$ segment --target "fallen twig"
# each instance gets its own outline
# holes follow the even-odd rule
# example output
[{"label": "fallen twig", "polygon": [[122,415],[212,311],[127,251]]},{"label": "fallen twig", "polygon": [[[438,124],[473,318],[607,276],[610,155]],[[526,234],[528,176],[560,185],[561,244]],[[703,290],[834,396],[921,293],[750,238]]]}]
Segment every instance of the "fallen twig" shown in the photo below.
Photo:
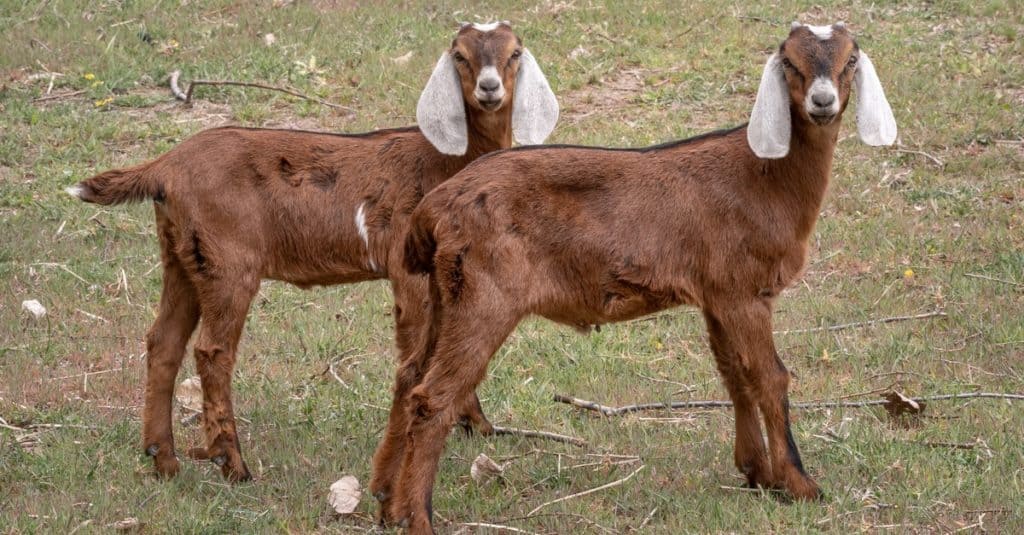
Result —
[{"label": "fallen twig", "polygon": [[201,85],[216,86],[230,86],[249,87],[281,92],[287,94],[333,108],[344,110],[355,115],[355,109],[345,106],[325,101],[318,98],[309,96],[290,89],[251,82],[244,82],[225,80],[192,80],[185,91],[181,90],[178,83],[181,72],[177,70],[171,73],[170,78],[170,86],[172,93],[177,99],[182,101],[187,105],[191,105],[194,88]]},{"label": "fallen twig", "polygon": [[936,157],[926,152],[922,151],[905,149],[901,149],[897,148],[894,152],[900,153],[911,154],[923,156],[930,160],[934,163],[941,168],[945,165],[943,162]]},{"label": "fallen twig", "polygon": [[[665,403],[653,403],[635,404],[616,407],[603,405],[587,400],[556,394],[553,399],[557,402],[569,404],[579,408],[585,409],[600,413],[605,416],[618,416],[633,412],[674,409],[699,409],[732,407],[732,402],[725,400],[708,400],[676,401]],[[887,399],[879,399],[855,402],[832,400],[790,403],[790,407],[804,409],[839,408],[854,408],[885,405],[891,402]],[[907,398],[915,402],[979,398],[1018,400],[1024,401],[1024,394],[1014,394],[983,392],[962,393],[937,395]]]},{"label": "fallen twig", "polygon": [[607,484],[584,491],[566,496],[544,503],[527,513],[527,517],[532,516],[544,507],[567,500],[591,494],[603,490],[617,486],[622,484],[629,480],[646,467],[646,465],[641,465],[641,466],[625,477]]},{"label": "fallen twig", "polygon": [[875,319],[866,321],[810,328],[779,331],[774,331],[773,334],[780,335],[805,333],[823,331],[827,331],[832,332],[852,328],[905,321],[925,319],[936,317],[947,317],[946,313],[939,311],[932,312],[909,316],[898,316]]},{"label": "fallen twig", "polygon": [[510,526],[478,522],[470,522],[466,523],[460,523],[461,526],[484,528],[495,530],[512,532],[516,533],[533,534],[533,532],[531,532]]},{"label": "fallen twig", "polygon": [[1019,287],[1024,287],[1024,284],[1012,281],[997,278],[979,274],[969,273],[965,273],[964,276],[972,278],[997,282],[1014,286]]},{"label": "fallen twig", "polygon": [[76,96],[86,93],[85,89],[66,93],[51,94],[33,99],[33,102],[41,102],[60,99],[66,98],[70,98]]},{"label": "fallen twig", "polygon": [[574,445],[580,447],[585,447],[587,444],[585,440],[578,438],[549,432],[496,426],[493,426],[493,432],[495,436],[518,436],[528,438],[540,438]]}]

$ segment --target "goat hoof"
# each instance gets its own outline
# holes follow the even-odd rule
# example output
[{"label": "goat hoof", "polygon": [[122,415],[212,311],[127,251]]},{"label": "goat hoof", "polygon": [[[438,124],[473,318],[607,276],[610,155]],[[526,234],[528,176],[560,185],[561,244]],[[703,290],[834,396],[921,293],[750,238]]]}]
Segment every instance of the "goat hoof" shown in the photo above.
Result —
[{"label": "goat hoof", "polygon": [[227,461],[227,457],[223,455],[219,455],[210,458],[209,460],[219,467],[223,467]]},{"label": "goat hoof", "polygon": [[146,455],[150,457],[156,457],[160,450],[160,446],[157,444],[153,444],[149,446],[145,449]]},{"label": "goat hoof", "polygon": [[180,470],[180,464],[177,458],[171,454],[166,456],[155,456],[154,461],[157,477],[166,479],[173,478]]},{"label": "goat hoof", "polygon": [[383,490],[373,493],[373,496],[378,502],[383,503],[387,501],[390,497],[390,492]]}]

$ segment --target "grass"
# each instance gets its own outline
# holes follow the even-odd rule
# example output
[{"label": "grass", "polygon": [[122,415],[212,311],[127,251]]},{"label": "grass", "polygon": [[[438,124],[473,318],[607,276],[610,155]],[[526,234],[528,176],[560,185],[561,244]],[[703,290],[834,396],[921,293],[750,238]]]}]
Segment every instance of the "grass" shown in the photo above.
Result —
[{"label": "grass", "polygon": [[[243,448],[257,483],[227,487],[212,464],[187,462],[176,481],[157,482],[139,444],[144,333],[153,319],[160,288],[159,258],[149,206],[104,209],[75,202],[61,188],[102,170],[154,157],[202,128],[228,123],[355,132],[410,123],[418,92],[458,20],[511,19],[545,69],[564,109],[552,142],[637,146],[745,122],[766,53],[782,39],[792,18],[815,24],[846,19],[876,64],[900,125],[900,149],[863,147],[848,119],[837,152],[832,186],[815,232],[806,276],[781,299],[775,328],[785,330],[943,309],[949,317],[840,331],[780,335],[776,342],[795,376],[793,400],[832,398],[891,385],[911,395],[968,391],[1024,392],[1024,7],[1018,2],[778,2],[773,7],[718,3],[514,2],[501,11],[482,3],[408,1],[396,8],[350,2],[94,2],[0,0],[0,342],[0,415],[11,426],[0,429],[0,532],[102,531],[130,516],[157,532],[356,532],[370,528],[375,506],[366,496],[353,517],[334,518],[326,503],[328,485],[346,473],[368,482],[369,461],[386,417],[393,363],[388,286],[376,283],[304,291],[279,283],[266,283],[249,316],[234,384]],[[574,434],[589,441],[588,449],[502,437],[450,438],[434,500],[438,529],[453,532],[466,522],[505,524],[532,532],[679,532],[1024,531],[1020,500],[1024,487],[1024,412],[1019,404],[988,400],[932,403],[916,426],[893,426],[882,409],[796,411],[794,432],[810,471],[829,495],[822,504],[786,504],[770,497],[722,489],[741,483],[731,459],[732,415],[723,410],[599,419],[550,401],[556,392],[608,403],[724,398],[697,314],[680,308],[649,321],[612,325],[586,337],[543,321],[525,321],[496,356],[481,391],[485,410],[496,423]],[[275,93],[242,88],[199,88],[191,110],[171,101],[165,80],[174,68],[191,78],[248,80],[291,87],[357,109],[355,116]],[[647,468],[621,486],[546,507],[534,517],[522,518],[543,502],[623,478],[639,465],[610,463],[612,454],[638,455]],[[502,482],[478,486],[469,477],[469,463],[480,453],[509,461]],[[34,322],[20,310],[25,299],[39,299],[50,313]],[[176,426],[179,450],[199,444],[197,427]],[[342,388],[324,369],[346,356],[338,372],[352,390]],[[930,442],[976,443],[973,449],[928,446]],[[189,361],[180,379],[195,374]],[[412,50],[408,63],[393,62]]]}]

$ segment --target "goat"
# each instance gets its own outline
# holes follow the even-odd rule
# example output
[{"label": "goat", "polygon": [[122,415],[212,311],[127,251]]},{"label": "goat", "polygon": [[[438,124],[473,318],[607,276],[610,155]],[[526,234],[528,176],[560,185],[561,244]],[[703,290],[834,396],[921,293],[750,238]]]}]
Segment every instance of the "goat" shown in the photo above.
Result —
[{"label": "goat", "polygon": [[[413,273],[430,273],[431,318],[416,354],[402,363],[397,375],[392,416],[375,460],[371,491],[381,502],[380,521],[408,524],[414,534],[431,531],[431,495],[441,451],[458,408],[484,378],[489,359],[523,317],[532,314],[577,327],[622,321],[685,303],[703,311],[717,365],[736,410],[735,463],[751,486],[783,489],[798,500],[821,497],[819,486],[806,474],[790,430],[787,392],[789,376],[773,345],[771,314],[776,296],[799,276],[806,257],[807,244],[826,190],[841,119],[853,85],[859,94],[858,127],[862,140],[873,146],[893,143],[897,126],[873,66],[843,24],[815,28],[795,23],[787,38],[767,61],[748,125],[647,148],[621,149],[563,146],[525,147],[484,156],[425,197],[415,211],[405,247],[405,267]],[[385,454],[396,447],[405,451],[400,460]],[[767,453],[757,412],[762,414],[767,437]],[[393,444],[402,428],[407,445]]]},{"label": "goat", "polygon": [[[417,105],[418,127],[390,129],[352,135],[230,127],[202,131],[151,162],[99,174],[68,189],[69,193],[87,202],[107,205],[153,199],[163,267],[163,288],[158,317],[146,336],[147,371],[142,444],[161,476],[174,476],[179,470],[171,428],[171,397],[185,348],[200,318],[203,322],[193,350],[204,396],[203,410],[206,447],[191,450],[191,457],[214,461],[233,483],[251,478],[241,455],[232,408],[230,384],[239,338],[249,308],[263,278],[286,281],[302,288],[388,278],[392,283],[399,360],[413,345],[413,338],[425,316],[427,277],[413,276],[400,268],[401,249],[412,211],[424,194],[483,154],[511,146],[513,135],[521,143],[542,143],[557,122],[558,104],[539,66],[507,22],[486,25],[464,24],[435,67]],[[465,416],[485,434],[491,429],[476,400],[466,407]]]}]

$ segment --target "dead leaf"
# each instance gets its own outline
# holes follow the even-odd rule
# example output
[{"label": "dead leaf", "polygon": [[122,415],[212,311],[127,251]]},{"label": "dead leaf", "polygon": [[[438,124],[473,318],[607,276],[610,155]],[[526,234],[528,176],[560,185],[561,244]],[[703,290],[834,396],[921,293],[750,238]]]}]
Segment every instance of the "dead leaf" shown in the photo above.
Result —
[{"label": "dead leaf", "polygon": [[129,517],[113,523],[108,526],[119,532],[133,532],[141,529],[143,525],[136,517]]},{"label": "dead leaf", "polygon": [[184,380],[178,387],[175,396],[178,403],[183,407],[196,411],[202,411],[203,398],[200,378],[197,375]]},{"label": "dead leaf", "polygon": [[37,300],[33,299],[31,300],[24,300],[22,303],[22,309],[28,312],[37,320],[46,316],[48,310]]},{"label": "dead leaf", "polygon": [[328,500],[329,503],[337,513],[343,515],[353,513],[358,505],[361,497],[361,488],[357,479],[353,476],[348,475],[343,477],[331,485]]},{"label": "dead leaf", "polygon": [[500,477],[503,473],[504,467],[494,461],[485,454],[481,452],[474,460],[471,466],[470,475],[475,482],[482,485],[496,477]]},{"label": "dead leaf", "polygon": [[893,420],[905,426],[909,426],[913,422],[917,421],[917,416],[924,412],[925,407],[925,403],[916,401],[897,391],[893,391],[885,394],[886,403],[883,405]]},{"label": "dead leaf", "polygon": [[410,51],[405,54],[391,59],[392,62],[397,65],[405,65],[412,59],[414,52]]}]

